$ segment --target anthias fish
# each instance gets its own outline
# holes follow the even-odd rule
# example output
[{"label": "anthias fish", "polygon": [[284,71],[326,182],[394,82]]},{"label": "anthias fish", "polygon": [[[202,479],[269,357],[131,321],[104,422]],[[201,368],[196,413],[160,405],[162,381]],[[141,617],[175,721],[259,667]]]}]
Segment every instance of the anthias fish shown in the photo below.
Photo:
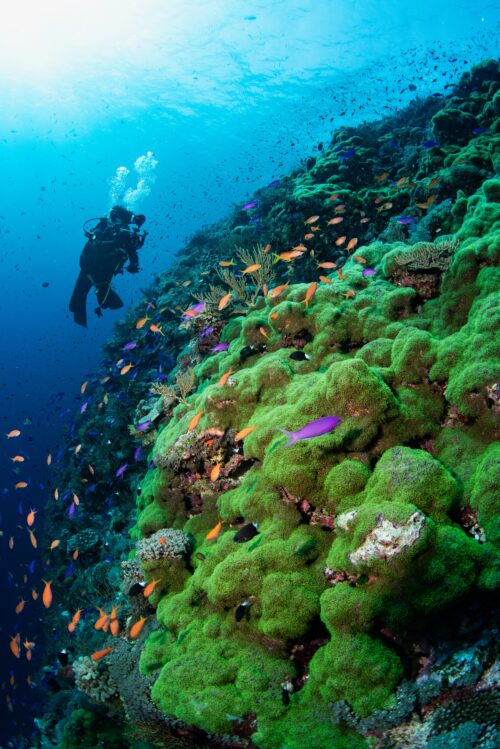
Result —
[{"label": "anthias fish", "polygon": [[288,442],[285,447],[295,444],[298,440],[309,439],[327,434],[337,427],[341,423],[341,419],[336,416],[325,416],[310,422],[300,429],[295,432],[291,432],[285,429],[277,427],[278,429],[288,437]]}]

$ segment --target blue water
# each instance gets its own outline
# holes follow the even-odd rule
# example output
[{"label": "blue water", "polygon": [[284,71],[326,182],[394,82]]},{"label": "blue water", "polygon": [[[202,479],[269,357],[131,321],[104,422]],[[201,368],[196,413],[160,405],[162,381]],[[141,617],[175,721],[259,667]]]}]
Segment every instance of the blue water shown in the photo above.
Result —
[{"label": "blue water", "polygon": [[[81,383],[98,368],[102,347],[123,312],[106,312],[103,320],[94,318],[89,300],[89,330],[77,327],[67,309],[84,241],[81,225],[87,218],[102,215],[110,208],[110,181],[120,165],[129,168],[134,187],[133,161],[150,150],[158,161],[150,194],[135,207],[147,216],[148,239],[140,255],[141,275],[119,277],[115,285],[127,307],[142,298],[141,289],[169,267],[188,236],[250,198],[254,190],[291,171],[328,141],[333,129],[393,113],[417,96],[441,93],[473,64],[498,53],[500,10],[496,2],[429,2],[323,0],[307,3],[291,0],[245,3],[233,0],[174,3],[163,1],[65,3],[53,0],[40,4],[26,0],[3,12],[0,34],[0,180],[0,269],[1,285],[0,434],[18,427],[21,437],[1,440],[0,469],[0,595],[2,618],[0,629],[0,722],[3,742],[17,733],[29,736],[35,697],[25,682],[29,673],[35,683],[42,642],[37,643],[31,664],[11,656],[8,635],[41,636],[42,606],[30,598],[21,616],[13,610],[23,592],[40,587],[47,550],[32,549],[25,527],[28,508],[38,508],[36,531],[41,538],[44,508],[52,487],[46,457],[49,451],[57,461],[62,429],[75,410]],[[28,481],[28,489],[13,489],[19,480]],[[6,693],[13,699],[13,712],[7,711]],[[10,462],[16,453],[25,457],[24,463]],[[26,571],[30,561],[37,560],[33,574]],[[12,534],[16,545],[9,551],[7,540]]]}]

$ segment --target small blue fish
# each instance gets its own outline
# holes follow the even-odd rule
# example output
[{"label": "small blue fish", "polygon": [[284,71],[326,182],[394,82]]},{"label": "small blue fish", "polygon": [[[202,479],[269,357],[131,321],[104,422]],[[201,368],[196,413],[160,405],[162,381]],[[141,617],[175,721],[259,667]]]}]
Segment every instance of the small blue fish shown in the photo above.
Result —
[{"label": "small blue fish", "polygon": [[134,461],[137,462],[141,459],[142,453],[142,449],[141,447],[137,447],[134,452]]},{"label": "small blue fish", "polygon": [[396,219],[397,222],[403,225],[408,225],[418,223],[419,220],[418,217],[408,216],[401,216]]},{"label": "small blue fish", "polygon": [[309,439],[327,434],[337,427],[341,423],[341,419],[336,416],[325,416],[308,423],[303,427],[295,432],[291,432],[282,428],[277,428],[290,439],[285,447],[295,444],[298,440]]},{"label": "small blue fish", "polygon": [[35,573],[34,572],[36,561],[37,560],[32,560],[28,566],[28,569],[31,574]]},{"label": "small blue fish", "polygon": [[67,579],[73,574],[74,568],[74,564],[72,560],[66,569],[64,575],[65,579]]},{"label": "small blue fish", "polygon": [[120,477],[124,474],[128,467],[128,464],[125,464],[118,468],[115,474],[115,477],[119,478]]},{"label": "small blue fish", "polygon": [[211,353],[216,353],[224,351],[228,349],[230,344],[226,343],[219,343],[211,349]]},{"label": "small blue fish", "polygon": [[86,410],[88,406],[89,401],[85,401],[80,408],[80,414],[83,414]]},{"label": "small blue fish", "polygon": [[134,349],[135,347],[136,349],[137,343],[133,341],[124,345],[122,348],[123,351],[129,351]]},{"label": "small blue fish", "polygon": [[427,140],[422,144],[424,148],[428,148],[427,149],[439,146],[439,144],[437,141],[430,139],[428,140]]},{"label": "small blue fish", "polygon": [[475,135],[479,135],[484,133],[487,132],[488,128],[482,127],[477,127],[472,130],[472,133]]}]

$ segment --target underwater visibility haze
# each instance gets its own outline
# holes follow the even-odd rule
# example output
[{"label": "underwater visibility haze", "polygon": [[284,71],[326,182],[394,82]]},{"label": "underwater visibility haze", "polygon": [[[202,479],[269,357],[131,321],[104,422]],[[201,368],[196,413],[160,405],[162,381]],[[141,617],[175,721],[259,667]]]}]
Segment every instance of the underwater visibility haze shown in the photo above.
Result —
[{"label": "underwater visibility haze", "polygon": [[0,37],[1,288],[0,431],[0,749],[199,749],[203,747],[277,749],[496,749],[499,745],[498,595],[500,587],[499,442],[500,65],[498,60],[500,9],[494,2],[359,0],[218,2],[22,0],[3,10]]}]

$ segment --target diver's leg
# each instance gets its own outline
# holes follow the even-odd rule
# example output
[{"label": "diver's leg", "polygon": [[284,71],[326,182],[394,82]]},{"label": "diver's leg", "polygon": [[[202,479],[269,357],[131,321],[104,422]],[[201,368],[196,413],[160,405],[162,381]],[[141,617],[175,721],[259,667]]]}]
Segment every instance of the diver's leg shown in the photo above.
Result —
[{"label": "diver's leg", "polygon": [[105,309],[117,309],[123,306],[123,302],[119,296],[111,287],[111,282],[96,284],[96,293],[99,306]]},{"label": "diver's leg", "polygon": [[87,275],[82,272],[79,273],[69,304],[69,310],[73,313],[75,322],[83,327],[87,327],[87,323],[86,304],[87,296],[92,284]]}]

